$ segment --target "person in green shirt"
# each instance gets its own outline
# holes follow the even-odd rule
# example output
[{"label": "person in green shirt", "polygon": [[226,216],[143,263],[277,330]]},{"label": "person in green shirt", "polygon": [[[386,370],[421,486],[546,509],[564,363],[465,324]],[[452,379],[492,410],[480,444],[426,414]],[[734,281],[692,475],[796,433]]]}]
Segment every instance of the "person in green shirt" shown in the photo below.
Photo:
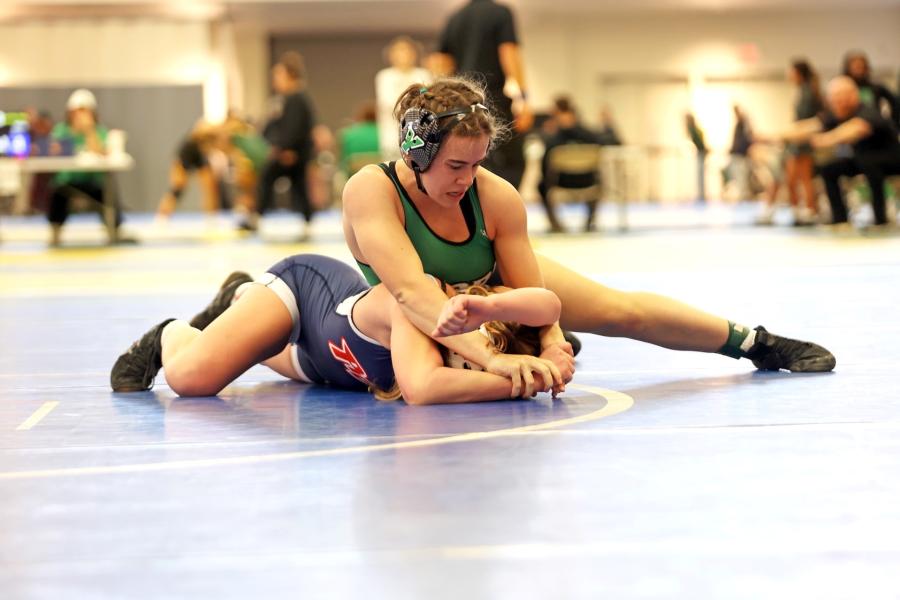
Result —
[{"label": "person in green shirt", "polygon": [[[102,155],[106,153],[106,141],[108,129],[98,122],[96,98],[92,92],[84,88],[73,91],[68,100],[66,121],[56,124],[51,133],[51,154],[60,155],[65,148],[66,153],[93,153]],[[50,245],[56,247],[60,245],[62,228],[69,215],[71,199],[79,195],[87,197],[94,201],[101,218],[104,199],[104,183],[105,173],[73,171],[60,171],[52,179],[48,216],[51,227]],[[122,211],[117,199],[112,199],[115,204],[115,224],[117,228],[122,224]],[[132,241],[117,236],[116,241]]]},{"label": "person in green shirt", "polygon": [[369,101],[362,104],[358,109],[353,124],[342,129],[339,133],[341,169],[350,177],[365,165],[377,163],[380,159],[379,136],[376,120],[376,112],[374,102]]}]

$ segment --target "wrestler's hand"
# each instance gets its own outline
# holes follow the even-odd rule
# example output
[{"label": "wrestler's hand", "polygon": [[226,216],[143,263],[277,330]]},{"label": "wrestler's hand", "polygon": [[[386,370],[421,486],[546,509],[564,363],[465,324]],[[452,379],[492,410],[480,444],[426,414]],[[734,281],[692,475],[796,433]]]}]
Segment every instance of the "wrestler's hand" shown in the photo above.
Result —
[{"label": "wrestler's hand", "polygon": [[[484,367],[488,372],[505,377],[511,380],[512,386],[510,397],[531,397],[540,392],[549,391],[555,387],[562,385],[562,378],[558,369],[552,362],[532,356],[496,353]],[[535,373],[539,376],[539,380],[535,380]]]},{"label": "wrestler's hand", "polygon": [[484,322],[488,320],[490,301],[488,297],[465,294],[461,294],[452,297],[445,302],[435,328],[431,333],[431,337],[442,337],[456,335],[476,330]]},{"label": "wrestler's hand", "polygon": [[571,345],[567,342],[551,343],[543,348],[540,357],[552,363],[560,373],[562,380],[562,385],[558,387],[554,387],[554,396],[559,393],[565,391],[565,384],[571,381],[574,375],[575,369],[575,361]]}]

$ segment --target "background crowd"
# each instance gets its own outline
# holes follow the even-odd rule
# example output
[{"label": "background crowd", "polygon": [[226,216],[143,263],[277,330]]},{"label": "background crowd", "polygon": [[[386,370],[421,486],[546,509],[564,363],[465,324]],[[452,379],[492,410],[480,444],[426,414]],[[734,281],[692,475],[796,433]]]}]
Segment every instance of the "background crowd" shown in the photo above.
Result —
[{"label": "background crowd", "polygon": [[[223,209],[237,212],[236,227],[251,233],[259,230],[260,217],[282,208],[300,215],[305,225],[297,239],[307,240],[315,213],[339,199],[341,184],[366,164],[399,159],[394,103],[401,91],[414,82],[426,85],[435,77],[456,74],[476,78],[486,86],[488,103],[509,129],[502,142],[492,149],[485,166],[519,188],[532,184],[546,213],[548,232],[566,231],[558,212],[558,190],[583,190],[577,197],[587,206],[583,230],[595,231],[598,205],[610,194],[601,164],[629,141],[614,121],[615,106],[593,107],[594,119],[583,119],[578,98],[560,89],[549,106],[535,106],[529,92],[524,55],[511,8],[489,0],[476,0],[462,6],[447,21],[434,47],[427,50],[411,36],[397,36],[384,49],[385,68],[372,73],[372,96],[358,98],[356,112],[346,117],[346,126],[333,130],[319,122],[302,56],[294,51],[275,56],[271,70],[271,97],[265,115],[244,115],[232,110],[222,122],[198,121],[175,147],[151,150],[171,153],[167,190],[158,203],[155,226],[166,227],[192,177],[198,182],[202,209],[212,223]],[[747,103],[733,105],[733,134],[726,164],[712,166],[704,115],[686,110],[684,134],[696,153],[696,201],[708,202],[707,184],[712,169],[721,174],[723,199],[760,201],[758,225],[771,225],[782,198],[790,208],[792,224],[848,227],[855,206],[871,203],[872,213],[865,226],[889,227],[897,197],[894,177],[900,175],[900,100],[890,88],[875,80],[866,52],[854,49],[844,52],[838,79],[821,81],[816,64],[799,57],[786,66],[786,77],[794,87],[793,126],[780,132],[752,117],[761,108]],[[65,107],[32,107],[25,110],[31,155],[108,154],[110,129],[91,89],[73,91]],[[112,205],[118,228],[126,201],[95,172],[65,171],[35,176],[28,191],[29,210],[47,214],[51,245],[60,245],[62,228],[72,208]],[[539,170],[533,182],[523,182],[529,153],[537,147]],[[0,155],[17,153],[9,146],[14,123],[3,123]],[[133,237],[119,233],[115,241],[134,242]]]}]

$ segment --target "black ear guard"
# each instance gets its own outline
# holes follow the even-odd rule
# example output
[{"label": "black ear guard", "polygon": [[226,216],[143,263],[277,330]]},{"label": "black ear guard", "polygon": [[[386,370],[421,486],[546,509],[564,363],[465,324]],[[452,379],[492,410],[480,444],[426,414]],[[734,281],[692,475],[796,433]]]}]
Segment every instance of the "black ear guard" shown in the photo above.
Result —
[{"label": "black ear guard", "polygon": [[[445,135],[455,124],[464,119],[467,115],[480,110],[489,110],[483,104],[477,103],[466,107],[462,107],[439,113],[435,113],[421,108],[410,108],[404,114],[400,123],[399,141],[402,154],[409,157],[413,169],[418,173],[424,172],[429,168],[439,149]],[[446,117],[455,117],[447,121]]]}]

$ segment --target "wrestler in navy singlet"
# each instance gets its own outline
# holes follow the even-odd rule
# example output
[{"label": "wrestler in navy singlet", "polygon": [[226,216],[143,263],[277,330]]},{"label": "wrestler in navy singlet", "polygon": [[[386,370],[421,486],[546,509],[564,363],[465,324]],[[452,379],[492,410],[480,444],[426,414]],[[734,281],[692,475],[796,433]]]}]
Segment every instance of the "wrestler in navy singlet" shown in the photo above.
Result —
[{"label": "wrestler in navy singlet", "polygon": [[325,383],[348,389],[366,389],[370,383],[384,390],[392,388],[395,379],[389,350],[361,333],[351,319],[353,304],[371,289],[357,271],[342,262],[328,257],[309,254],[301,254],[284,259],[272,267],[258,281],[276,292],[291,312],[294,325],[289,343],[296,344],[296,366],[312,383]]}]

